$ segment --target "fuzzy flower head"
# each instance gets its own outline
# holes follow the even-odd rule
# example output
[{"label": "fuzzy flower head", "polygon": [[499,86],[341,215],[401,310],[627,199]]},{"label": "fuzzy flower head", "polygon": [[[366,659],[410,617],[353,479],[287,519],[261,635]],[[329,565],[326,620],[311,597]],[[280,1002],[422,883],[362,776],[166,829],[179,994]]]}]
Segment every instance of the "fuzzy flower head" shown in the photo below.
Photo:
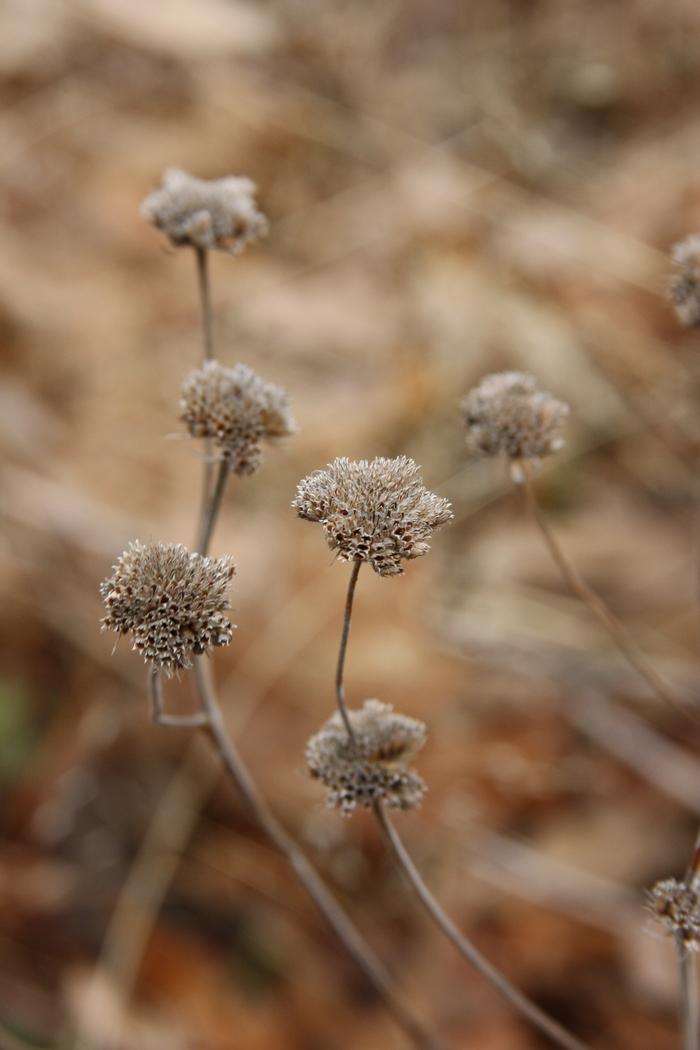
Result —
[{"label": "fuzzy flower head", "polygon": [[700,894],[697,883],[689,883],[672,878],[666,878],[656,883],[649,893],[649,907],[655,918],[664,926],[668,933],[680,938],[687,949],[693,951],[700,951]]},{"label": "fuzzy flower head", "polygon": [[255,206],[256,184],[246,177],[230,176],[215,180],[201,180],[177,168],[169,168],[164,172],[161,187],[148,195],[142,205],[142,214],[164,233],[174,246],[188,245],[202,250],[217,249],[232,254],[239,254],[249,244],[268,233],[268,220]]},{"label": "fuzzy flower head", "polygon": [[307,744],[306,760],[309,773],[329,788],[328,804],[340,809],[344,815],[350,815],[357,806],[371,807],[375,801],[382,801],[391,808],[408,809],[418,806],[426,789],[423,779],[408,767],[409,762],[426,741],[426,726],[420,721],[393,713],[391,706],[374,699],[366,700],[361,710],[349,710],[349,716],[356,740],[351,741],[339,713],[334,714]]},{"label": "fuzzy flower head", "polygon": [[472,449],[488,456],[505,456],[512,460],[538,460],[559,450],[565,444],[561,432],[570,410],[569,406],[538,387],[533,375],[515,372],[505,372],[488,375],[462,401],[460,406],[467,430],[467,442]]},{"label": "fuzzy flower head", "polygon": [[314,472],[299,483],[293,505],[301,518],[321,524],[328,544],[345,561],[368,561],[382,577],[403,573],[402,561],[419,557],[430,550],[428,541],[433,530],[442,526],[454,516],[449,501],[430,492],[423,486],[419,467],[412,459],[403,456],[393,459],[381,457],[370,460],[352,461],[339,457],[325,469]]},{"label": "fuzzy flower head", "polygon": [[700,327],[700,234],[691,234],[672,248],[672,258],[674,266],[674,272],[669,281],[668,294],[681,324],[686,327]]},{"label": "fuzzy flower head", "polygon": [[107,611],[101,622],[103,630],[111,630],[122,635],[131,632],[133,637],[132,648],[142,654],[145,660],[170,675],[176,669],[192,667],[191,656],[204,653],[213,647],[228,645],[232,638],[232,626],[225,613],[230,607],[226,593],[235,569],[231,557],[212,558],[189,552],[182,544],[144,544],[135,540],[118,559],[112,574],[100,587]]},{"label": "fuzzy flower head", "polygon": [[226,368],[216,361],[207,361],[202,367],[189,373],[182,386],[180,407],[182,420],[193,437],[207,437],[213,440],[222,458],[228,462],[231,472],[240,475],[250,475],[259,468],[262,457],[262,442],[288,436],[296,432],[297,426],[291,413],[287,393],[283,388],[266,382],[245,365],[239,364],[232,368]]}]

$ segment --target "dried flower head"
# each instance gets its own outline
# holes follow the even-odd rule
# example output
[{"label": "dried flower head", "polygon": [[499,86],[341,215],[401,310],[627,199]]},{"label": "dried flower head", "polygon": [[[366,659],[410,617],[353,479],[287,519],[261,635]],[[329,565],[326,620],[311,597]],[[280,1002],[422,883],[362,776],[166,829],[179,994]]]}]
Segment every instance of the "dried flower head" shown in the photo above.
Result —
[{"label": "dried flower head", "polygon": [[339,457],[325,469],[314,472],[299,483],[293,504],[301,518],[322,524],[327,544],[344,560],[368,561],[379,575],[386,576],[403,573],[402,560],[416,558],[427,553],[432,530],[441,527],[453,517],[450,502],[430,492],[423,486],[419,467],[412,459],[403,456],[393,459],[381,457],[371,460],[352,461]]},{"label": "dried flower head", "polygon": [[328,805],[340,808],[344,815],[350,815],[357,806],[369,807],[376,801],[382,801],[392,808],[409,809],[419,804],[426,789],[421,777],[408,768],[408,763],[426,741],[426,727],[421,721],[393,713],[391,706],[374,699],[366,700],[361,710],[349,710],[349,719],[356,737],[354,742],[350,739],[339,713],[334,714],[307,744],[306,759],[309,773],[329,788]]},{"label": "dried flower head", "polygon": [[134,540],[113,566],[113,573],[100,587],[107,611],[101,622],[103,630],[111,630],[121,634],[133,633],[133,649],[141,653],[146,661],[170,674],[176,669],[192,667],[191,656],[201,654],[213,647],[229,645],[232,637],[232,626],[224,613],[231,607],[225,593],[235,570],[231,557],[212,558],[189,552],[182,544],[144,544]]},{"label": "dried flower head", "polygon": [[697,884],[680,881],[674,878],[666,878],[656,883],[649,893],[649,907],[655,918],[660,921],[669,933],[680,938],[687,949],[694,951],[700,950],[700,895]]},{"label": "dried flower head", "polygon": [[268,233],[268,219],[257,209],[254,198],[256,185],[246,177],[230,176],[215,180],[201,180],[177,168],[169,168],[164,172],[161,187],[148,195],[142,205],[142,214],[167,235],[174,246],[189,245],[199,249],[217,249],[233,254],[240,253],[249,244]]},{"label": "dried flower head", "polygon": [[691,234],[672,248],[672,258],[674,266],[674,272],[669,281],[668,290],[669,297],[674,306],[679,322],[686,327],[700,327],[700,234]]},{"label": "dried flower head", "polygon": [[467,394],[460,404],[467,430],[467,441],[471,448],[489,456],[503,455],[513,460],[525,459],[536,461],[559,450],[565,444],[561,432],[570,407],[539,388],[533,375],[514,372],[504,372],[486,376],[481,383]]},{"label": "dried flower head", "polygon": [[266,382],[245,365],[239,364],[232,368],[226,368],[216,361],[207,361],[202,367],[191,372],[184,381],[181,393],[181,418],[193,437],[207,437],[213,439],[223,459],[228,461],[231,472],[241,475],[249,475],[259,468],[262,456],[261,442],[287,436],[296,432],[297,427],[290,409],[287,393],[283,388]]}]

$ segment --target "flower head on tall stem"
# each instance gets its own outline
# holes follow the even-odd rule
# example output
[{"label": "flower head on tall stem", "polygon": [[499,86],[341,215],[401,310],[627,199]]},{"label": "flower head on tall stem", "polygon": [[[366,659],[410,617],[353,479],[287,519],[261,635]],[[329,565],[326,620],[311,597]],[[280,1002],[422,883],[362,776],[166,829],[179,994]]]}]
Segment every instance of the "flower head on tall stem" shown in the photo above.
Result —
[{"label": "flower head on tall stem", "polygon": [[181,418],[192,437],[211,439],[218,450],[221,459],[227,462],[230,472],[240,475],[251,475],[261,464],[263,441],[270,441],[292,435],[298,430],[292,414],[287,393],[282,387],[266,382],[247,366],[238,363],[234,368],[228,368],[215,361],[206,361],[203,366],[189,373],[182,386],[180,408]]},{"label": "flower head on tall stem", "polygon": [[680,323],[686,327],[700,327],[700,234],[692,234],[673,246],[672,255],[674,270],[668,285],[668,294]]},{"label": "flower head on tall stem", "polygon": [[361,710],[347,711],[353,730],[353,740],[349,737],[340,714],[336,712],[307,744],[306,759],[309,773],[329,788],[328,804],[339,808],[344,815],[350,815],[357,806],[371,807],[376,801],[383,801],[391,808],[410,809],[419,805],[425,791],[425,782],[407,765],[426,741],[426,727],[422,722],[393,712],[391,706],[374,699],[366,700]]},{"label": "flower head on tall stem", "polygon": [[178,168],[169,168],[164,172],[161,187],[149,194],[142,204],[142,214],[166,235],[174,246],[190,246],[202,250],[215,249],[237,255],[250,243],[268,233],[268,220],[257,208],[255,202],[256,184],[246,177],[230,176],[214,180],[199,179]]},{"label": "flower head on tall stem", "polygon": [[489,375],[467,394],[460,404],[467,432],[467,443],[475,451],[488,456],[504,456],[514,464],[523,460],[535,462],[559,450],[564,444],[562,429],[570,410],[568,405],[539,388],[533,375],[516,372],[504,372]]},{"label": "flower head on tall stem", "polygon": [[381,457],[370,460],[353,461],[339,457],[324,469],[312,473],[300,482],[292,505],[303,519],[321,524],[328,545],[342,560],[368,562],[379,575],[388,576],[403,573],[402,561],[417,558],[430,550],[428,541],[433,531],[447,523],[454,516],[449,501],[430,492],[423,485],[419,467],[411,458],[401,456],[393,459]]},{"label": "flower head on tall stem", "polygon": [[226,592],[235,570],[231,557],[209,558],[189,551],[181,544],[144,544],[134,540],[113,566],[113,574],[100,585],[107,612],[101,622],[103,630],[110,630],[122,635],[132,633],[132,648],[142,654],[146,662],[170,675],[177,669],[192,667],[192,656],[202,654],[214,647],[228,645],[232,638],[232,625],[225,614],[230,607]]}]

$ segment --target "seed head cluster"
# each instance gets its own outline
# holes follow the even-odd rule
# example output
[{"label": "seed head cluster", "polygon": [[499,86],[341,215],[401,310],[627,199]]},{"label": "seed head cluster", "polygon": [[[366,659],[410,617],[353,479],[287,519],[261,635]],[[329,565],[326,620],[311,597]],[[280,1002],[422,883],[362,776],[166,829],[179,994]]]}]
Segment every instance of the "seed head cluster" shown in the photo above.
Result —
[{"label": "seed head cluster", "polygon": [[182,420],[193,437],[207,437],[213,439],[223,459],[227,460],[231,472],[240,475],[250,475],[259,468],[262,457],[262,442],[291,435],[296,432],[297,427],[291,412],[287,393],[283,388],[266,382],[247,366],[239,364],[232,368],[226,368],[216,361],[207,361],[204,365],[187,376],[182,386],[180,407]]},{"label": "seed head cluster", "polygon": [[460,405],[467,431],[467,442],[472,449],[489,456],[505,456],[512,460],[526,459],[536,461],[559,450],[565,444],[561,432],[569,411],[569,406],[538,387],[536,380],[532,375],[516,372],[504,372],[486,376],[481,383],[467,394]]},{"label": "seed head cluster", "polygon": [[700,895],[697,885],[672,878],[666,878],[656,883],[649,893],[649,906],[655,918],[660,921],[669,933],[680,938],[687,949],[694,951],[700,950]]},{"label": "seed head cluster", "polygon": [[246,177],[230,176],[215,180],[201,180],[178,168],[169,168],[164,172],[161,187],[148,195],[142,205],[142,214],[162,231],[175,246],[189,245],[201,249],[216,249],[232,254],[238,254],[249,244],[268,233],[268,220],[256,207],[254,197],[256,190],[255,183]]},{"label": "seed head cluster", "polygon": [[393,459],[381,457],[370,460],[353,461],[339,457],[325,469],[314,472],[300,482],[292,505],[303,519],[321,524],[330,549],[336,551],[341,559],[369,562],[379,575],[388,576],[403,573],[402,561],[416,558],[428,552],[432,530],[441,527],[453,517],[450,502],[430,492],[423,485],[419,467],[412,459],[403,456]]},{"label": "seed head cluster", "polygon": [[692,234],[674,246],[672,252],[674,271],[669,281],[668,294],[681,324],[686,327],[700,327],[700,234]]},{"label": "seed head cluster", "polygon": [[366,701],[361,709],[348,712],[356,740],[350,739],[339,713],[334,714],[317,734],[309,740],[306,750],[306,760],[309,773],[329,788],[328,805],[339,808],[344,815],[350,815],[357,806],[371,807],[375,801],[382,801],[392,808],[409,809],[418,806],[425,791],[425,783],[419,775],[408,768],[409,761],[426,741],[426,726],[421,722],[402,715],[394,714],[390,706],[372,698]]},{"label": "seed head cluster", "polygon": [[107,612],[101,622],[103,630],[111,630],[122,635],[131,632],[133,636],[132,648],[142,654],[145,661],[171,675],[176,669],[192,667],[191,655],[200,655],[213,647],[228,645],[232,638],[232,626],[225,614],[230,607],[226,593],[235,569],[231,557],[212,558],[189,552],[182,544],[144,544],[134,540],[113,566],[113,574],[100,585]]}]

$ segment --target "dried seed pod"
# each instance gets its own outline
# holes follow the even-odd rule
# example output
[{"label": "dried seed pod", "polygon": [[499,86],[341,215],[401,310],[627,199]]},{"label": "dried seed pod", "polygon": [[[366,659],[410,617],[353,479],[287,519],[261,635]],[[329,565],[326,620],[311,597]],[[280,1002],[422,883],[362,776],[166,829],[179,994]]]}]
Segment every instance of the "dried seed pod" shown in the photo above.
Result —
[{"label": "dried seed pod", "polygon": [[347,816],[358,806],[370,807],[377,800],[393,808],[408,809],[418,806],[426,789],[423,779],[408,767],[409,762],[426,741],[426,727],[422,722],[393,712],[391,706],[374,699],[366,700],[362,709],[347,712],[356,738],[351,740],[339,713],[334,714],[307,744],[306,760],[309,773],[329,788],[328,804],[339,808]]},{"label": "dried seed pod", "polygon": [[282,387],[267,383],[243,363],[229,369],[216,361],[207,361],[202,367],[189,373],[182,386],[180,409],[181,417],[193,437],[207,437],[213,440],[223,458],[228,462],[231,472],[240,475],[250,475],[260,467],[262,455],[262,442],[288,436],[296,432],[297,426],[291,412],[287,393]]},{"label": "dried seed pod", "polygon": [[505,456],[512,460],[538,460],[559,450],[565,444],[561,431],[570,410],[568,405],[539,388],[533,375],[516,372],[506,372],[487,375],[462,401],[460,405],[467,431],[467,443],[473,450],[489,456]]},{"label": "dried seed pod", "polygon": [[649,907],[653,915],[665,928],[667,932],[680,939],[688,950],[695,951],[700,950],[700,894],[697,884],[680,881],[674,878],[667,878],[657,882],[649,892]]},{"label": "dried seed pod", "polygon": [[700,327],[700,234],[692,234],[673,246],[672,253],[674,272],[669,280],[668,294],[681,324],[686,327]]},{"label": "dried seed pod", "polygon": [[141,653],[146,661],[169,674],[178,669],[192,667],[191,656],[201,654],[216,646],[228,645],[232,638],[232,626],[225,614],[230,607],[226,592],[235,570],[231,557],[212,558],[189,552],[182,544],[144,544],[134,540],[113,566],[113,573],[100,587],[107,611],[102,621],[102,629],[133,636],[133,649]]},{"label": "dried seed pod", "polygon": [[242,252],[247,245],[268,233],[268,220],[255,206],[256,184],[246,177],[230,176],[214,180],[202,180],[176,168],[169,168],[164,172],[161,187],[148,195],[142,205],[142,214],[163,232],[175,246],[189,245],[202,250],[215,249],[234,254]]},{"label": "dried seed pod", "polygon": [[402,561],[418,557],[428,552],[431,533],[454,517],[449,501],[430,492],[423,485],[419,467],[412,459],[402,456],[394,459],[380,458],[357,461],[339,457],[325,469],[314,472],[300,482],[292,505],[303,519],[321,523],[328,545],[345,561],[357,560],[369,562],[377,573],[383,576],[403,573]]}]

